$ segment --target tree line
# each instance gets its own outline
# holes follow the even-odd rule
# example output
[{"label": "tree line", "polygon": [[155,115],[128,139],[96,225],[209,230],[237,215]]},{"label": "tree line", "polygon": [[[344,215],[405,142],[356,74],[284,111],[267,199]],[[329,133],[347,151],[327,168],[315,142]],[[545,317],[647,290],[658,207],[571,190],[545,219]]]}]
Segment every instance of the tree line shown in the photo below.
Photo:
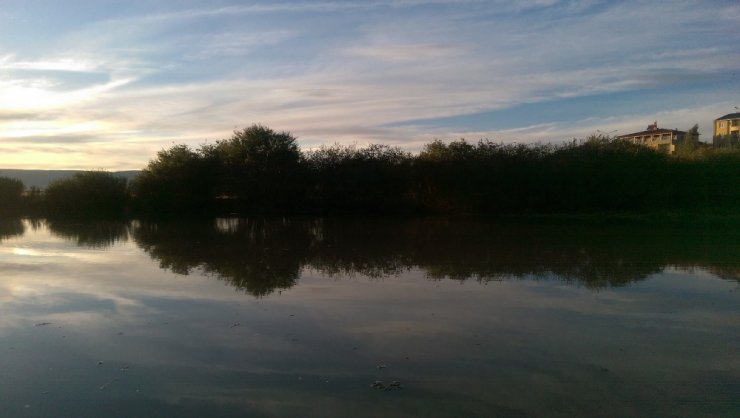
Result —
[{"label": "tree line", "polygon": [[537,214],[704,210],[732,210],[740,207],[740,151],[691,146],[670,156],[644,146],[601,135],[559,144],[506,144],[485,140],[470,142],[463,139],[447,143],[437,140],[425,145],[416,155],[395,147],[377,144],[365,147],[334,145],[303,152],[290,132],[278,132],[261,125],[251,125],[222,140],[195,148],[180,144],[160,151],[131,183],[106,171],[92,171],[55,181],[44,190],[25,190],[21,181],[0,177],[1,212],[52,217],[90,218],[131,216],[148,217],[204,217],[224,215],[398,215],[436,213],[479,214]]}]

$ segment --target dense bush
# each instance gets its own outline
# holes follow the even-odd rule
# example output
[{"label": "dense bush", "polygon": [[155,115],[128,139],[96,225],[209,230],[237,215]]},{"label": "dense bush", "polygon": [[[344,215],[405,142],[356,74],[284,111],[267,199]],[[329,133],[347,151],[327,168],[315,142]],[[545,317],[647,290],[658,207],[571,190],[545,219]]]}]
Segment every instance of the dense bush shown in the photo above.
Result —
[{"label": "dense bush", "polygon": [[185,145],[175,145],[169,149],[160,151],[156,156],[132,183],[133,206],[136,211],[150,215],[206,215],[217,211],[229,213],[234,212],[282,213],[295,211],[301,202],[300,196],[303,191],[300,160],[301,155],[294,137],[286,132],[276,132],[259,124],[233,133],[232,137],[193,150]]},{"label": "dense bush", "polygon": [[410,197],[410,171],[412,159],[410,154],[398,148],[381,145],[371,145],[365,148],[335,145],[306,153],[304,163],[310,176],[308,195],[311,211],[327,214],[346,214],[350,213],[367,214],[406,212],[412,208]]},{"label": "dense bush", "polygon": [[217,169],[215,159],[207,157],[202,150],[194,151],[185,145],[175,145],[169,149],[160,151],[155,159],[149,162],[148,166],[133,180],[131,185],[132,205],[137,212],[153,215],[166,216],[189,214],[194,215],[208,214],[211,210],[216,196],[216,180]]},{"label": "dense bush", "polygon": [[304,183],[300,152],[295,137],[288,132],[278,132],[261,125],[253,125],[240,131],[235,131],[231,138],[219,141],[213,146],[203,147],[203,155],[218,162],[218,191],[223,200],[228,203],[230,209],[241,212],[275,213],[292,213],[300,210],[303,201]]},{"label": "dense bush", "polygon": [[53,218],[112,218],[124,215],[128,197],[127,184],[126,180],[111,173],[102,171],[87,171],[68,178],[52,182],[47,188],[44,195],[44,205],[47,216]]},{"label": "dense bush", "polygon": [[5,177],[0,177],[0,215],[16,214],[21,209],[22,201],[22,196],[24,189],[23,182],[17,179]]},{"label": "dense bush", "polygon": [[537,179],[542,182],[539,206],[540,212],[578,212],[640,210],[669,205],[668,191],[665,186],[670,184],[669,156],[649,148],[623,141],[598,136],[590,138],[583,143],[571,143],[557,148],[544,157],[544,168]]},{"label": "dense bush", "polygon": [[[365,147],[335,145],[301,153],[294,136],[287,132],[278,132],[260,125],[253,125],[215,143],[194,150],[185,145],[176,145],[159,153],[130,185],[131,207],[137,215],[166,217],[183,215],[274,214],[402,214],[417,213],[538,214],[671,211],[733,211],[740,207],[740,150],[711,148],[699,143],[671,156],[641,145],[603,136],[595,136],[558,145],[496,143],[485,139],[473,144],[462,139],[450,142],[434,141],[425,145],[417,156],[395,147],[372,145]],[[50,185],[44,198],[49,215],[85,217],[121,213],[126,199],[125,182],[107,173],[89,172]],[[0,181],[0,192],[17,197],[19,185],[6,180],[7,188]],[[27,201],[38,201],[41,194],[27,192]]]},{"label": "dense bush", "polygon": [[736,208],[740,201],[740,151],[716,150],[701,146],[686,148],[676,156],[669,156],[650,148],[603,136],[594,136],[560,145],[507,145],[484,140],[472,144],[462,139],[448,143],[437,141],[428,143],[416,157],[398,148],[379,145],[364,147],[334,145],[301,154],[292,135],[255,125],[227,139],[194,151],[182,145],[161,152],[134,183],[133,192],[141,208],[163,214],[194,207],[205,213],[243,213],[381,214],[418,212],[511,214],[532,213],[592,213],[599,212]]},{"label": "dense bush", "polygon": [[530,199],[534,197],[540,185],[537,181],[543,157],[552,151],[552,146],[536,145],[531,146],[519,145],[504,145],[485,140],[472,144],[462,139],[446,144],[440,141],[435,141],[425,146],[417,158],[416,185],[415,195],[422,201],[424,207],[430,210],[446,212],[485,212],[532,211]]}]

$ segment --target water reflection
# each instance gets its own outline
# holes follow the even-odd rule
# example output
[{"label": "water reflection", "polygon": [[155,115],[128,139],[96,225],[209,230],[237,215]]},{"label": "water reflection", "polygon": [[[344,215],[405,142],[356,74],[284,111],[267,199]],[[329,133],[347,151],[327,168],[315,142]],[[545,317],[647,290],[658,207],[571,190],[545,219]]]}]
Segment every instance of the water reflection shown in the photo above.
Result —
[{"label": "water reflection", "polygon": [[297,282],[302,266],[306,264],[309,257],[312,240],[311,229],[303,222],[285,220],[271,221],[222,220],[216,222],[186,223],[142,223],[133,229],[133,237],[139,247],[159,263],[162,268],[185,275],[197,268],[209,275],[227,281],[236,288],[257,296],[263,296],[277,289],[292,287]]},{"label": "water reflection", "polygon": [[54,235],[67,240],[75,242],[78,246],[90,248],[104,248],[112,246],[119,242],[127,242],[130,223],[120,221],[86,222],[74,222],[50,220],[46,222],[49,229]]},{"label": "water reflection", "polygon": [[542,279],[557,279],[596,290],[627,285],[662,271],[668,266],[683,268],[703,267],[728,280],[739,280],[740,274],[734,262],[740,257],[740,234],[729,231],[614,226],[534,225],[512,225],[474,220],[421,219],[413,220],[240,219],[221,219],[213,221],[156,223],[137,222],[130,224],[49,224],[50,231],[81,246],[104,247],[129,238],[129,232],[136,244],[165,269],[185,276],[197,269],[253,295],[261,296],[294,286],[303,269],[314,269],[326,276],[349,276],[358,274],[375,278],[394,276],[413,268],[420,268],[429,279],[476,280],[482,282],[515,278]]},{"label": "water reflection", "polygon": [[20,219],[0,219],[0,242],[6,239],[15,237],[23,235],[25,232],[25,227],[23,223]]},{"label": "water reflection", "polygon": [[[2,242],[3,275],[0,281],[0,398],[4,417],[72,417],[96,415],[225,417],[240,416],[552,416],[556,417],[641,416],[735,416],[738,368],[735,344],[740,331],[737,283],[715,279],[715,274],[737,282],[739,238],[734,232],[672,229],[549,225],[504,225],[493,222],[430,219],[403,221],[288,219],[261,220],[223,219],[198,223],[62,224],[24,222],[9,229],[8,238],[25,228],[25,235]],[[400,381],[404,390],[383,391],[372,384]],[[254,295],[259,299],[235,294],[233,287]],[[203,272],[228,284],[202,277]],[[498,281],[481,287],[474,282]]]}]

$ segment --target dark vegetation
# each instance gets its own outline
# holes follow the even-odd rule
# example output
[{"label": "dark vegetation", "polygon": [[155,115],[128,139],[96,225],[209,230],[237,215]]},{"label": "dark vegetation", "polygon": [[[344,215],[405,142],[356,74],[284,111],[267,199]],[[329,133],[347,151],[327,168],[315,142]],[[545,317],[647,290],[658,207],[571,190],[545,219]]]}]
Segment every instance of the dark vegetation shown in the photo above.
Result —
[{"label": "dark vegetation", "polygon": [[733,213],[740,205],[740,152],[737,148],[715,149],[698,142],[698,130],[692,130],[674,157],[645,147],[601,135],[560,145],[508,145],[485,140],[474,143],[461,140],[451,142],[433,141],[415,155],[394,147],[375,145],[363,147],[337,145],[301,152],[293,135],[255,125],[234,133],[232,137],[194,149],[182,144],[161,151],[131,183],[105,172],[85,172],[53,183],[42,193],[36,189],[23,192],[22,184],[7,178],[0,181],[2,213],[30,213],[52,217],[87,218],[132,215],[145,218],[208,217],[223,215],[377,215],[400,214],[487,214],[508,215],[679,212]]},{"label": "dark vegetation", "polygon": [[[395,219],[291,218],[223,218],[212,220],[111,222],[92,222],[46,221],[51,232],[84,247],[103,247],[131,239],[163,268],[180,275],[207,274],[253,296],[263,296],[277,290],[293,287],[305,269],[314,270],[325,276],[339,278],[360,275],[381,280],[418,268],[429,280],[475,280],[483,283],[514,279],[561,280],[596,290],[631,285],[669,267],[685,269],[704,268],[724,279],[740,282],[740,271],[737,267],[740,235],[737,230],[696,227],[668,227],[648,225],[591,225],[547,222],[535,223],[499,222],[486,219],[426,217],[407,220]],[[0,238],[23,234],[23,223],[0,222]]]},{"label": "dark vegetation", "polygon": [[0,215],[16,215],[22,212],[23,206],[23,200],[24,184],[19,180],[6,177],[0,177]]},{"label": "dark vegetation", "polygon": [[46,188],[43,198],[43,212],[51,217],[66,217],[79,219],[105,217],[118,217],[123,216],[127,204],[128,196],[126,180],[104,171],[91,171],[76,174],[70,178],[54,181]]}]

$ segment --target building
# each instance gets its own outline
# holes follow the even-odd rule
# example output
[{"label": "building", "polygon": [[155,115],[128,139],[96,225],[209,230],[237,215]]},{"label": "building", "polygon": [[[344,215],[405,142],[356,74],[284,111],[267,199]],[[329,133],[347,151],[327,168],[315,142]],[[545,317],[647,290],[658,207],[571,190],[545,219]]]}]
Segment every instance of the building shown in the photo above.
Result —
[{"label": "building", "polygon": [[738,144],[738,137],[740,134],[740,112],[726,115],[714,120],[714,126],[713,145],[716,147],[724,147]]},{"label": "building", "polygon": [[642,144],[666,153],[671,154],[675,153],[677,146],[683,143],[686,133],[685,131],[680,131],[676,129],[671,130],[669,129],[658,128],[657,121],[652,124],[648,125],[647,130],[619,136],[619,138],[625,140],[638,144]]}]

